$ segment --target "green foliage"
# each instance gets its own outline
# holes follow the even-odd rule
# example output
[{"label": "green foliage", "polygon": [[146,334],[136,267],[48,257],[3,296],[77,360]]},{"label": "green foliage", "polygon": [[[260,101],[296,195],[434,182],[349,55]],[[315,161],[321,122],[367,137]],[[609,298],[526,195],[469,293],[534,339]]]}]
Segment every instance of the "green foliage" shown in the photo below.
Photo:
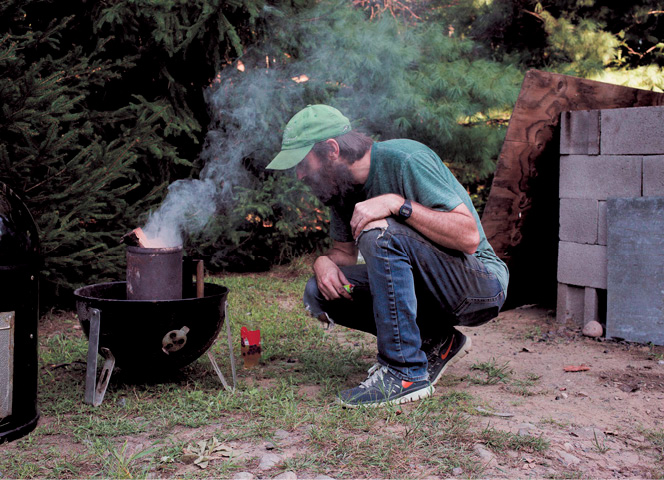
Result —
[{"label": "green foliage", "polygon": [[[504,124],[517,94],[523,74],[511,66],[476,56],[476,44],[471,40],[448,37],[445,25],[437,23],[409,25],[389,14],[368,22],[364,10],[353,8],[348,2],[324,2],[314,7],[300,10],[268,10],[262,20],[265,34],[234,63],[225,66],[206,95],[213,116],[203,157],[208,165],[202,174],[224,170],[223,182],[248,188],[242,195],[234,194],[231,207],[223,205],[220,218],[192,241],[218,264],[244,262],[240,254],[253,262],[262,259],[274,262],[314,248],[328,228],[317,219],[318,202],[282,172],[265,172],[264,167],[280,149],[282,131],[290,117],[308,104],[325,103],[336,106],[349,117],[355,126],[378,139],[411,138],[433,147],[464,183],[477,185],[492,173],[504,133]],[[267,228],[245,221],[250,213],[266,220],[273,227]]]},{"label": "green foliage", "polygon": [[137,219],[160,199],[168,182],[174,177],[190,175],[208,117],[201,91],[214,75],[216,66],[229,55],[239,54],[242,38],[251,38],[249,28],[262,2],[229,3],[198,1],[55,2],[47,0],[9,0],[0,5],[0,178],[21,194],[37,222],[45,261],[43,272],[45,292],[62,293],[82,284],[122,278],[124,267],[124,248],[117,243],[122,234],[137,226]]},{"label": "green foliage", "polygon": [[[661,80],[664,63],[664,14],[659,0],[641,0],[633,2],[613,2],[609,0],[494,0],[485,2],[463,2],[438,11],[438,15],[455,28],[455,35],[467,36],[483,44],[485,51],[501,61],[517,61],[524,68],[539,68],[567,74],[641,87],[662,89],[664,85]],[[639,82],[645,71],[647,75],[643,82]],[[660,81],[653,80],[656,75]]]},{"label": "green foliage", "polygon": [[116,242],[122,234],[138,225],[165,195],[167,185],[177,179],[197,176],[220,187],[215,217],[186,241],[190,253],[203,256],[216,268],[261,269],[321,246],[327,233],[325,209],[291,176],[263,170],[279,148],[284,124],[306,104],[329,103],[343,110],[357,127],[379,140],[400,137],[416,139],[432,147],[468,188],[478,208],[484,203],[506,126],[525,68],[541,68],[634,86],[662,89],[664,54],[659,1],[645,0],[614,5],[606,0],[477,0],[466,2],[359,0],[312,1],[216,0],[121,0],[113,2],[10,0],[0,3],[0,177],[24,197],[40,228],[46,263],[43,271],[49,285],[66,288],[123,276],[123,249]]},{"label": "green foliage", "polygon": [[[3,107],[0,116],[0,177],[21,193],[38,224],[45,261],[44,278],[54,286],[65,286],[85,278],[98,278],[118,273],[118,259],[121,254],[112,233],[126,227],[126,216],[136,216],[145,203],[128,204],[126,198],[137,186],[137,177],[132,167],[143,148],[160,141],[149,122],[123,121],[123,135],[113,138],[106,137],[96,118],[99,113],[86,109],[86,100],[92,87],[118,76],[122,67],[100,60],[93,55],[85,56],[78,47],[61,53],[58,48],[61,32],[67,28],[71,17],[51,22],[46,31],[37,31],[25,11],[18,9],[12,12],[14,23],[0,44],[0,95]],[[103,121],[112,124],[123,118],[125,110],[105,113]],[[124,110],[135,109],[134,104]]]},{"label": "green foliage", "polygon": [[214,216],[204,230],[190,236],[188,248],[193,254],[206,259],[206,264],[213,269],[238,270],[264,270],[276,263],[283,263],[302,254],[314,251],[327,244],[327,233],[329,220],[323,206],[303,188],[302,183],[290,176],[279,177],[271,176],[265,179],[260,188],[239,188],[234,203],[234,208],[230,211]]}]

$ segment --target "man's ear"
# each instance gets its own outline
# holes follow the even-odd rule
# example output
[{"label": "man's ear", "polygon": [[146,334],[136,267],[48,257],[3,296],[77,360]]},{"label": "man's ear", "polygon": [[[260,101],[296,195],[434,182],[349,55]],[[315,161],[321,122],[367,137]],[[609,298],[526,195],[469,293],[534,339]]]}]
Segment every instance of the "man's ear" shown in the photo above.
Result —
[{"label": "man's ear", "polygon": [[330,149],[329,152],[329,158],[330,160],[335,161],[340,158],[339,157],[339,150],[340,152],[339,146],[336,140],[332,138],[325,141],[328,145]]}]

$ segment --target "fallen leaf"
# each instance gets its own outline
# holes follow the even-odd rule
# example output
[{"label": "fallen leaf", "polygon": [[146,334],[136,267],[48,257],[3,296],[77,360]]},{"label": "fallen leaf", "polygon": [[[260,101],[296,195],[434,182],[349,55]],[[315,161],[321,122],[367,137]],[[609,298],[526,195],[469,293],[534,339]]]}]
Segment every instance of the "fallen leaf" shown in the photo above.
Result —
[{"label": "fallen leaf", "polygon": [[206,469],[209,464],[209,460],[203,460],[203,457],[201,457],[201,458],[194,462],[194,464],[195,464],[202,469]]},{"label": "fallen leaf", "polygon": [[564,369],[565,372],[577,372],[590,370],[590,367],[584,364],[582,365],[577,365],[579,366],[571,365],[565,366]]}]

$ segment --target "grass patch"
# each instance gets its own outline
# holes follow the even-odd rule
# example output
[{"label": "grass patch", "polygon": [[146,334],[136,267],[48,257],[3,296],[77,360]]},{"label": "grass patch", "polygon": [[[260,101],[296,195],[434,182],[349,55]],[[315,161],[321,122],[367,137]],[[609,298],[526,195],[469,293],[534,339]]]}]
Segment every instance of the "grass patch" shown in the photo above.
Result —
[{"label": "grass patch", "polygon": [[502,452],[508,450],[536,452],[541,452],[549,449],[549,441],[540,436],[538,437],[530,435],[521,435],[496,429],[489,425],[479,434],[486,445],[496,451]]},{"label": "grass patch", "polygon": [[483,385],[493,385],[502,382],[506,382],[508,378],[512,375],[513,371],[509,366],[509,360],[503,364],[499,364],[494,357],[489,361],[476,363],[471,366],[471,370],[476,370],[481,372],[485,375],[472,375],[468,376],[468,380],[472,383]]},{"label": "grass patch", "polygon": [[[370,336],[338,327],[331,332],[323,330],[301,307],[301,296],[310,269],[298,267],[257,275],[232,275],[206,279],[230,288],[227,315],[231,325],[239,380],[234,393],[225,392],[205,355],[182,370],[136,383],[121,371],[114,371],[102,406],[94,407],[84,404],[87,341],[71,313],[53,313],[45,320],[50,333],[40,336],[39,406],[43,418],[33,434],[0,447],[0,478],[171,478],[226,478],[241,470],[254,471],[268,441],[274,445],[274,453],[298,450],[265,474],[270,477],[289,469],[306,479],[322,473],[337,478],[405,478],[434,476],[449,477],[453,469],[460,466],[468,477],[482,476],[483,467],[472,450],[479,437],[472,424],[476,401],[468,393],[456,390],[462,379],[446,377],[434,396],[412,404],[376,409],[344,409],[333,402],[337,393],[364,378],[375,357],[375,340]],[[214,436],[222,443],[232,443],[244,456],[212,460],[205,470],[185,464],[183,453],[187,446]],[[239,350],[240,327],[261,330],[263,353],[258,368],[244,370]],[[486,376],[486,383],[508,380],[512,370],[493,361],[475,368]],[[231,376],[228,346],[223,333],[211,350],[226,377]],[[274,436],[278,429],[295,438],[295,446]]]}]

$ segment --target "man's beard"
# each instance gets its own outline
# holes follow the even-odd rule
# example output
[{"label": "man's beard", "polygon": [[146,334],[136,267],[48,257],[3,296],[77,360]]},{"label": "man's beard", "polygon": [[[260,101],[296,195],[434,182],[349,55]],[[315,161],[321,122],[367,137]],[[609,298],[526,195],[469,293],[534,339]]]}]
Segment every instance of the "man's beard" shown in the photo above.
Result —
[{"label": "man's beard", "polygon": [[326,206],[336,205],[340,205],[344,203],[344,199],[347,195],[355,190],[352,175],[349,168],[343,164],[336,164],[336,165],[322,169],[319,173],[312,178],[308,178],[307,184],[311,189],[313,194]]}]

